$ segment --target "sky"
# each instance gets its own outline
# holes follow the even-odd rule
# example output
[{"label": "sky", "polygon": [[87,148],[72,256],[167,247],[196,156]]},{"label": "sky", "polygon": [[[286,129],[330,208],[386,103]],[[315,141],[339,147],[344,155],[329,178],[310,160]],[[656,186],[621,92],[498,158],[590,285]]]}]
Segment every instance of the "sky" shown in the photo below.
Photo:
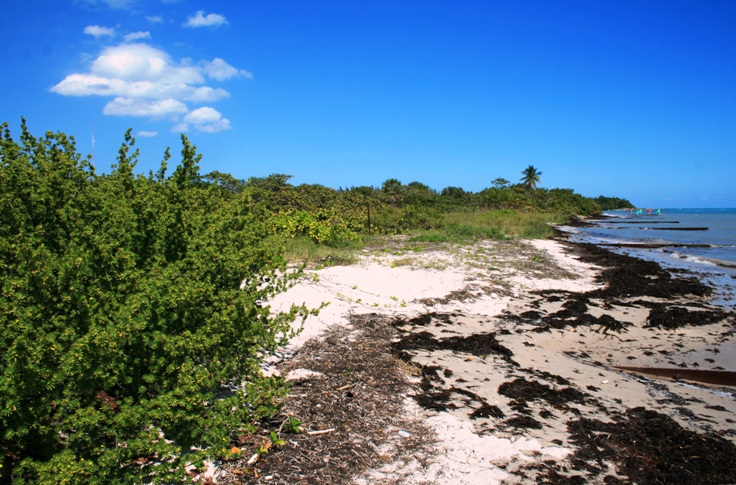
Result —
[{"label": "sky", "polygon": [[622,196],[643,207],[736,207],[736,2],[729,0],[578,0],[375,0],[360,2],[340,0],[199,1],[191,0],[31,0],[6,2],[0,21],[0,43],[3,47],[0,117],[17,136],[22,116],[35,136],[52,130],[75,136],[80,153],[94,155],[96,169],[109,172],[129,127],[141,151],[138,172],[158,171],[166,147],[172,147],[170,166],[178,161],[183,132],[203,156],[200,172],[221,171],[242,179],[278,173],[293,175],[291,182],[339,187],[378,186],[391,177],[406,183],[417,181],[439,190],[449,185],[479,192],[499,176],[516,183],[529,164],[541,171],[542,188],[571,188],[585,196]]}]

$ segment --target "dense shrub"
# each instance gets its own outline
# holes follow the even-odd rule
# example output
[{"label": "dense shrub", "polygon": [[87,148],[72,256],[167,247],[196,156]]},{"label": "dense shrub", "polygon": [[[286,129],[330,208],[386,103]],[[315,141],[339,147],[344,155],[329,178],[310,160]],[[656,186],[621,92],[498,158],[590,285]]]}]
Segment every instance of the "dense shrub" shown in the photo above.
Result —
[{"label": "dense shrub", "polygon": [[217,184],[203,181],[198,172],[199,156],[183,135],[182,161],[170,177],[166,176],[167,153],[160,171],[147,177],[133,175],[138,151],[131,152],[135,140],[127,133],[116,164],[109,175],[97,175],[90,161],[77,154],[73,138],[48,132],[42,139],[33,138],[23,122],[19,143],[15,141],[4,123],[0,151],[0,287],[0,480],[21,483],[171,483],[183,479],[185,462],[226,453],[234,433],[247,431],[253,419],[276,412],[274,399],[285,390],[280,380],[261,377],[258,366],[264,354],[285,341],[292,320],[306,309],[294,307],[290,314],[273,317],[263,301],[287,285],[281,256],[264,242],[274,230],[247,194],[240,196],[234,181],[219,176]]},{"label": "dense shrub", "polygon": [[593,199],[599,204],[602,210],[611,210],[633,208],[635,207],[630,201],[624,198],[612,197],[607,197],[602,195],[598,197]]}]

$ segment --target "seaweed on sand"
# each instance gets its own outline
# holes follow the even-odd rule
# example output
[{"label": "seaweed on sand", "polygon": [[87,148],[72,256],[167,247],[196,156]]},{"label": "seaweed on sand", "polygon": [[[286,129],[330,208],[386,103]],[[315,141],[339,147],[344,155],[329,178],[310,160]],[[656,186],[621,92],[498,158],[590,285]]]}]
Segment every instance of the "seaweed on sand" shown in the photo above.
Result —
[{"label": "seaweed on sand", "polygon": [[[417,390],[408,381],[391,353],[390,342],[396,333],[388,319],[372,314],[351,317],[351,327],[332,327],[327,330],[325,338],[309,340],[281,369],[283,373],[297,369],[304,369],[317,373],[314,377],[294,382],[289,395],[283,403],[283,414],[277,422],[258,424],[262,427],[262,436],[257,437],[255,449],[262,438],[266,440],[270,431],[277,432],[286,441],[283,445],[273,448],[253,465],[246,464],[255,451],[247,442],[238,443],[243,452],[243,459],[225,463],[217,483],[261,483],[265,476],[270,484],[353,484],[356,476],[395,460],[418,460],[421,466],[431,453],[434,440],[432,432],[419,421],[406,415],[403,401],[406,395]],[[281,428],[290,415],[303,422],[301,434],[285,434]],[[307,431],[332,430],[324,433],[310,435]],[[405,430],[409,435],[398,435],[396,430]],[[401,483],[401,477],[396,476],[396,483]]]},{"label": "seaweed on sand", "polygon": [[628,411],[613,422],[605,422],[584,418],[568,422],[571,441],[579,447],[570,460],[574,467],[581,469],[586,469],[594,475],[605,469],[605,462],[614,463],[619,475],[627,476],[632,482],[652,484],[708,484],[736,482],[736,447],[733,443],[714,434],[701,434],[685,429],[671,418],[658,412],[639,407]]},{"label": "seaweed on sand", "polygon": [[669,306],[665,304],[652,304],[650,312],[645,327],[654,327],[672,330],[689,325],[694,326],[708,325],[722,321],[728,317],[728,313],[721,310],[702,310],[692,311],[686,308],[675,306]]},{"label": "seaweed on sand", "polygon": [[498,342],[494,333],[476,334],[468,336],[457,336],[445,338],[439,338],[429,332],[423,331],[422,332],[410,333],[403,336],[401,340],[392,344],[393,349],[398,352],[410,350],[425,350],[429,351],[438,350],[450,350],[458,352],[468,353],[472,355],[481,357],[489,355],[498,355],[510,362],[514,362],[511,359],[513,352]]},{"label": "seaweed on sand", "polygon": [[[436,411],[443,411],[451,409],[456,409],[459,407],[452,401],[453,395],[457,395],[465,398],[464,406],[474,408],[472,412],[469,413],[469,417],[473,420],[483,418],[501,418],[505,416],[498,406],[491,405],[483,398],[477,394],[462,388],[455,387],[443,388],[442,386],[443,380],[439,375],[441,368],[437,366],[426,366],[422,368],[422,379],[420,385],[421,393],[414,396],[415,401],[423,408]],[[478,402],[478,407],[473,404]]]},{"label": "seaweed on sand", "polygon": [[444,314],[433,312],[429,312],[407,320],[401,319],[401,318],[394,320],[394,326],[398,326],[397,327],[406,325],[419,326],[426,326],[430,324],[434,320],[438,320],[444,323],[450,323],[451,314],[442,313]]},{"label": "seaweed on sand", "polygon": [[524,415],[516,415],[502,422],[501,425],[507,427],[511,427],[519,429],[542,429],[543,425],[538,421],[530,416]]},{"label": "seaweed on sand", "polygon": [[598,277],[598,282],[606,284],[603,288],[586,293],[590,298],[604,298],[608,299],[632,296],[648,296],[660,298],[669,298],[680,295],[711,296],[712,289],[695,278],[673,278],[670,272],[665,270],[657,263],[615,253],[591,244],[579,244],[579,260],[605,267]]},{"label": "seaweed on sand", "polygon": [[450,409],[455,409],[457,406],[451,402],[452,394],[450,390],[435,386],[433,382],[443,382],[438,373],[441,368],[437,366],[426,366],[422,368],[422,378],[420,386],[423,393],[413,396],[417,403],[423,408],[438,411],[442,411]]},{"label": "seaweed on sand", "polygon": [[600,326],[604,333],[611,331],[621,332],[632,324],[620,321],[607,314],[596,317],[589,313],[588,308],[593,299],[603,300],[607,309],[613,302],[620,306],[643,306],[652,309],[646,326],[673,329],[688,325],[708,325],[726,319],[730,313],[713,309],[694,302],[704,310],[694,311],[681,307],[669,307],[664,303],[641,300],[626,302],[622,300],[633,297],[649,297],[668,300],[678,296],[706,297],[712,295],[712,289],[695,278],[675,276],[654,262],[614,253],[591,244],[575,244],[574,247],[580,260],[603,267],[596,280],[604,284],[602,288],[583,293],[549,290],[534,292],[550,302],[563,301],[562,308],[557,312],[544,316],[536,312],[525,312],[520,315],[506,315],[506,320],[534,324],[536,333],[568,327],[589,326]]},{"label": "seaweed on sand", "polygon": [[587,396],[586,394],[571,387],[566,387],[558,389],[554,389],[547,385],[536,381],[528,381],[520,376],[513,381],[502,383],[498,389],[498,393],[512,399],[522,407],[526,407],[526,403],[537,400],[541,400],[545,401],[557,409],[565,410],[569,409],[567,403],[572,402],[585,405]]}]

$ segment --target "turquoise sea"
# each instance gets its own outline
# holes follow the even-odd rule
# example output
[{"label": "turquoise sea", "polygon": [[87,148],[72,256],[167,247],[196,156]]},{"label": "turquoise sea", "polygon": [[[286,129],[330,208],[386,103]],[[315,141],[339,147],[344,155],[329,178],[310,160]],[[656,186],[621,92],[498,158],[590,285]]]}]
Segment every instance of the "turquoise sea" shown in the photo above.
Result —
[{"label": "turquoise sea", "polygon": [[658,214],[656,207],[651,213],[631,214],[624,211],[611,211],[606,213],[608,218],[595,222],[591,227],[575,228],[564,228],[570,235],[571,241],[599,244],[629,244],[656,245],[656,248],[620,248],[615,251],[658,262],[665,267],[688,270],[716,289],[716,303],[729,307],[736,306],[736,208],[712,209],[661,209]]}]

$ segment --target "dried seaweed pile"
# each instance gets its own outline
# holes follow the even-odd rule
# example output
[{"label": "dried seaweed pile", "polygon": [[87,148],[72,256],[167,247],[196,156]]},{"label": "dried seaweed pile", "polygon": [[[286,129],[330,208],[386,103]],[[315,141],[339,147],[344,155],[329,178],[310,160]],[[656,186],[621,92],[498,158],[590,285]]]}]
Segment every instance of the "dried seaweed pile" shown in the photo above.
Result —
[{"label": "dried seaweed pile", "polygon": [[393,345],[394,350],[400,352],[411,350],[424,350],[428,351],[439,350],[451,350],[457,352],[467,353],[471,355],[481,357],[493,354],[498,355],[511,362],[512,351],[499,344],[494,333],[476,334],[464,337],[458,336],[443,338],[438,338],[428,331],[407,334],[398,342]]},{"label": "dried seaweed pile", "polygon": [[572,387],[564,387],[559,389],[553,388],[537,381],[530,381],[523,378],[518,378],[512,381],[503,383],[499,386],[498,393],[512,399],[511,406],[515,409],[522,411],[526,411],[528,402],[538,400],[546,402],[557,409],[566,410],[570,408],[566,404],[570,402],[581,404],[585,404],[588,397],[583,393]]},{"label": "dried seaweed pile", "polygon": [[580,244],[575,246],[580,249],[578,256],[581,261],[595,264],[604,268],[598,278],[599,282],[606,284],[604,288],[587,293],[590,298],[618,298],[632,296],[648,296],[666,299],[681,295],[708,296],[712,294],[712,289],[694,277],[685,278],[681,277],[674,277],[657,263],[615,253],[591,244]]},{"label": "dried seaweed pile", "polygon": [[656,327],[671,330],[687,325],[696,326],[708,325],[720,322],[728,317],[728,313],[721,310],[711,310],[691,311],[686,308],[655,303],[650,305],[651,309],[647,322],[646,327]]},{"label": "dried seaweed pile", "polygon": [[[434,321],[436,327],[452,323],[452,317],[460,314],[437,313],[431,312],[410,319],[396,318],[393,322],[401,337],[391,345],[391,350],[404,362],[410,363],[414,357],[412,351],[430,352],[440,350],[449,350],[455,353],[483,358],[493,354],[511,365],[518,366],[512,359],[513,353],[497,341],[495,333],[487,333],[441,338],[427,331],[411,332],[412,327],[424,327]],[[420,388],[422,392],[414,396],[417,403],[425,409],[436,411],[444,411],[458,408],[457,401],[463,407],[469,409],[468,416],[472,419],[504,417],[504,413],[497,406],[489,404],[485,399],[473,392],[454,386],[447,386],[440,374],[450,378],[453,372],[449,369],[443,369],[438,366],[428,365],[422,367]]]},{"label": "dried seaweed pile", "polygon": [[436,350],[450,350],[454,352],[466,353],[474,356],[481,357],[492,355],[498,355],[508,362],[515,364],[511,358],[513,353],[497,341],[495,333],[480,333],[467,336],[460,336],[440,338],[427,331],[417,332],[412,332],[411,329],[418,326],[427,327],[430,323],[435,322],[435,326],[442,326],[454,323],[452,318],[462,315],[458,313],[445,313],[429,312],[407,320],[401,317],[393,319],[392,324],[400,333],[400,339],[392,345],[393,351],[405,361],[411,360],[411,356],[406,351],[417,350],[431,351]]},{"label": "dried seaweed pile", "polygon": [[[550,314],[530,311],[517,315],[506,314],[505,320],[535,324],[537,333],[568,327],[573,328],[580,326],[598,327],[605,333],[609,331],[622,332],[631,324],[619,321],[607,314],[596,317],[588,312],[592,300],[603,300],[607,306],[616,305],[623,307],[643,307],[651,309],[646,326],[673,330],[684,326],[713,324],[730,317],[734,320],[733,313],[711,308],[704,304],[691,302],[688,307],[671,305],[672,299],[678,297],[706,297],[712,294],[712,289],[693,277],[674,277],[656,263],[618,254],[590,244],[575,245],[580,260],[603,267],[597,279],[605,287],[584,293],[550,290],[534,292],[549,302],[563,301],[561,310]],[[630,298],[643,296],[661,299],[662,302],[641,300],[630,301]],[[703,309],[693,310],[695,306]]]},{"label": "dried seaweed pile", "polygon": [[584,418],[567,423],[571,439],[579,448],[569,460],[573,469],[584,472],[587,477],[568,477],[560,474],[560,465],[550,467],[543,476],[547,483],[586,483],[609,469],[606,462],[614,464],[619,478],[609,475],[605,477],[605,483],[686,484],[736,483],[736,445],[712,433],[705,435],[686,430],[668,416],[639,407],[627,411],[625,415],[616,417],[615,421],[607,422]]},{"label": "dried seaweed pile", "polygon": [[570,386],[570,382],[564,378],[546,373],[539,373],[539,376],[564,386],[560,388],[549,386],[541,382],[530,380],[520,377],[500,385],[498,389],[498,393],[510,399],[509,406],[518,413],[496,426],[500,429],[516,428],[517,432],[524,429],[541,429],[545,426],[531,416],[532,412],[529,403],[537,401],[541,406],[537,406],[540,417],[547,419],[554,418],[553,414],[544,403],[564,412],[571,412],[575,414],[580,414],[577,408],[569,407],[567,403],[588,404],[598,405],[596,401],[588,395]]},{"label": "dried seaweed pile", "polygon": [[[412,389],[389,347],[395,330],[377,314],[351,317],[352,327],[331,327],[323,337],[308,341],[281,370],[284,374],[297,369],[311,371],[308,378],[295,381],[282,411],[302,421],[302,433],[285,435],[286,443],[272,450],[249,468],[244,461],[230,464],[230,483],[309,484],[350,484],[362,473],[398,459],[427,456],[431,453],[433,434],[419,422],[406,418],[403,400]],[[280,422],[265,423],[264,433],[279,426]],[[402,477],[396,476],[390,483],[399,483]]]}]

